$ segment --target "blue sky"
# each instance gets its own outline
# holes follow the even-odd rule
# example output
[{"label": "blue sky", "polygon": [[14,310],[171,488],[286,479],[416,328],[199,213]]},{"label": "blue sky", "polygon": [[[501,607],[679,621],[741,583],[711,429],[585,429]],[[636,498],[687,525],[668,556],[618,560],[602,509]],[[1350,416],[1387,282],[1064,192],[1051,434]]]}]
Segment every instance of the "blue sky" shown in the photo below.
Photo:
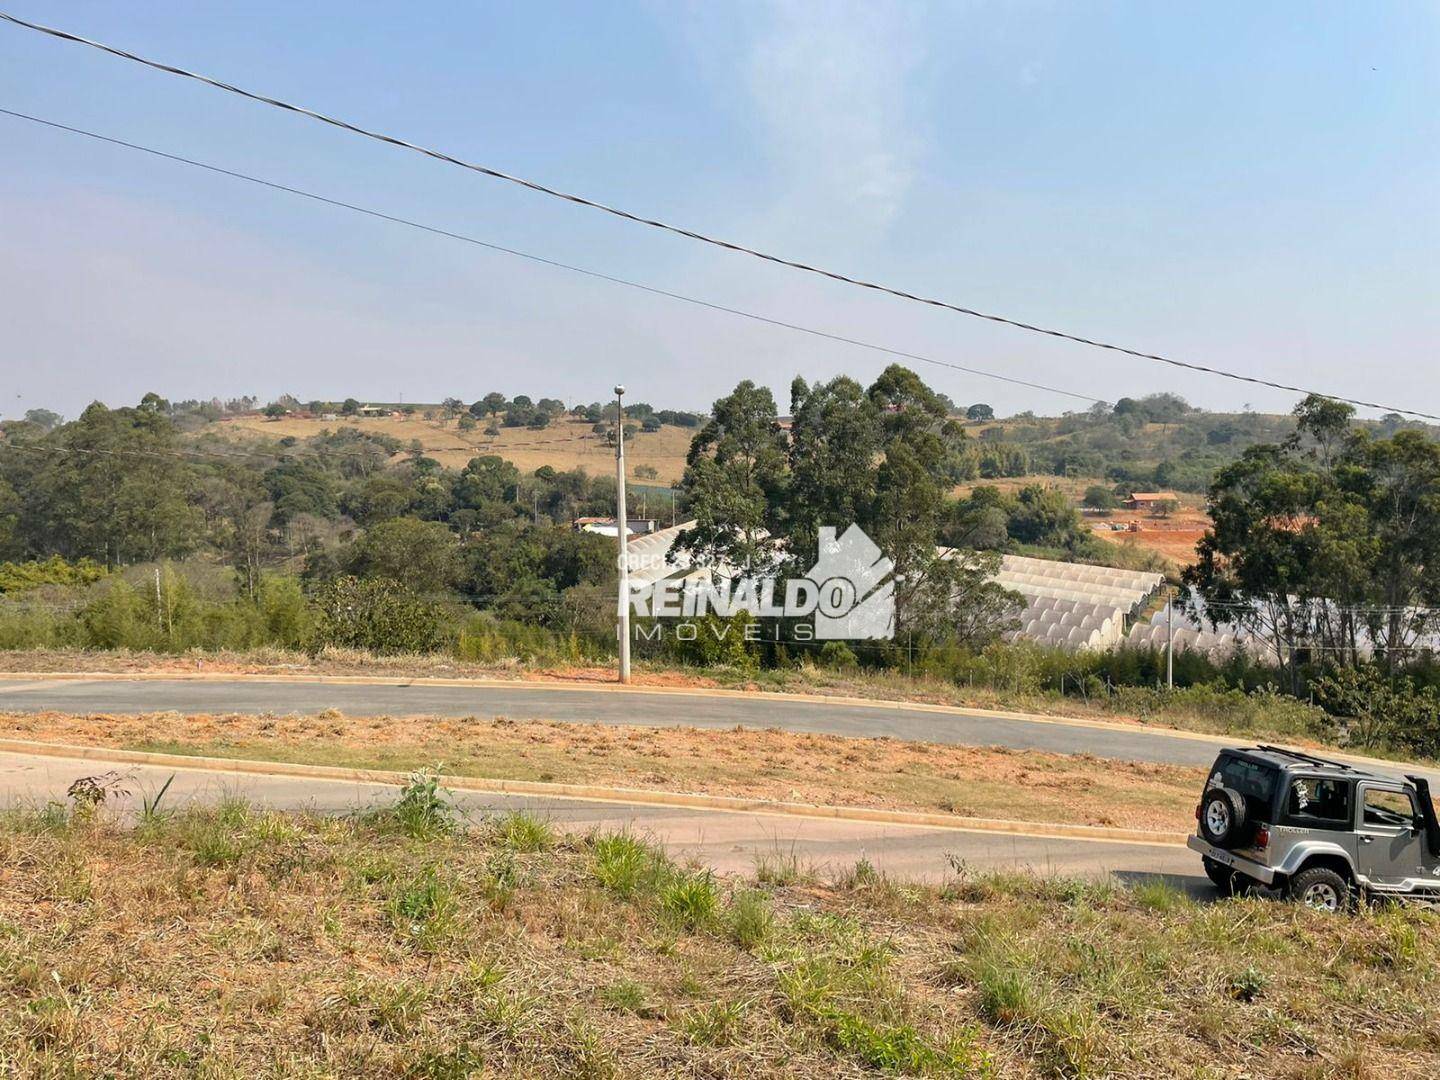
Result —
[{"label": "blue sky", "polygon": [[[7,10],[644,213],[911,290],[1141,348],[1336,393],[1440,413],[1440,8],[1432,4],[886,4],[848,3],[436,5],[431,11],[369,3],[129,3],[4,1]],[[43,405],[72,415],[93,398],[129,404],[150,388],[169,396],[477,398],[492,389],[590,402],[619,380],[659,407],[702,407],[746,376],[773,386],[783,411],[791,377],[874,376],[886,358],[537,266],[0,117],[0,295],[5,296],[0,414]],[[1208,407],[1286,410],[1292,396],[1117,357],[865,293],[638,228],[30,32],[0,26],[0,106],[169,150],[502,243],[772,316],[1106,398],[1170,389]],[[912,364],[953,399],[1053,414],[1083,402]]]}]

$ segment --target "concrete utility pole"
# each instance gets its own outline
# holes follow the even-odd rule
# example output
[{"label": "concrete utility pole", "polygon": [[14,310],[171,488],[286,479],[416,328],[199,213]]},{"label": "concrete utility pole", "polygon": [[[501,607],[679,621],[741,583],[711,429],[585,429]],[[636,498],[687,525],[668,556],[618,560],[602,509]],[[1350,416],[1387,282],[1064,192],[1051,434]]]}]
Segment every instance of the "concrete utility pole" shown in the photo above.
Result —
[{"label": "concrete utility pole", "polygon": [[616,436],[617,530],[619,582],[618,587],[619,681],[627,684],[630,680],[630,645],[628,559],[628,521],[626,505],[626,482],[624,456],[624,440],[623,385],[616,385],[614,389],[617,401]]},{"label": "concrete utility pole", "polygon": [[1167,585],[1167,645],[1166,649],[1167,667],[1167,689],[1173,689],[1173,590]]}]

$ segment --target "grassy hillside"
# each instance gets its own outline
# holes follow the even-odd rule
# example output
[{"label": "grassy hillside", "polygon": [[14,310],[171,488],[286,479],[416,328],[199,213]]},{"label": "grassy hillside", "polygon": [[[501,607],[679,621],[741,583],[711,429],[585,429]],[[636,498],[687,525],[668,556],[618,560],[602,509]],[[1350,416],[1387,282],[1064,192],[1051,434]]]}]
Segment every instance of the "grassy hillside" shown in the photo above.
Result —
[{"label": "grassy hillside", "polygon": [[753,880],[726,880],[679,865],[631,834],[559,837],[545,821],[513,813],[465,828],[429,786],[417,783],[399,803],[352,821],[258,811],[240,803],[147,816],[131,831],[82,804],[0,817],[0,1057],[10,1075],[150,1077],[359,1076],[432,1077],[860,1077],[878,1074],[950,1077],[1424,1077],[1440,1072],[1434,987],[1440,944],[1433,913],[1401,909],[1333,917],[1259,899],[1197,904],[1159,878],[1121,884],[958,873],[942,888],[889,882],[863,862],[832,880],[816,880],[791,863],[760,866]]},{"label": "grassy hillside", "polygon": [[[483,424],[469,431],[461,430],[456,420],[426,419],[419,414],[402,418],[342,418],[333,421],[287,417],[271,420],[262,416],[243,416],[220,421],[203,431],[219,430],[239,439],[261,436],[273,439],[289,437],[304,440],[344,427],[398,439],[408,448],[417,441],[425,454],[449,468],[461,468],[475,456],[493,454],[505,458],[527,473],[546,465],[561,471],[582,467],[591,475],[613,475],[615,449],[584,420],[562,417],[540,431],[522,427],[500,428],[498,436],[485,436]],[[693,430],[668,425],[653,433],[637,432],[626,444],[628,475],[634,480],[674,484],[680,479]],[[655,478],[642,475],[646,467],[655,469]]]}]

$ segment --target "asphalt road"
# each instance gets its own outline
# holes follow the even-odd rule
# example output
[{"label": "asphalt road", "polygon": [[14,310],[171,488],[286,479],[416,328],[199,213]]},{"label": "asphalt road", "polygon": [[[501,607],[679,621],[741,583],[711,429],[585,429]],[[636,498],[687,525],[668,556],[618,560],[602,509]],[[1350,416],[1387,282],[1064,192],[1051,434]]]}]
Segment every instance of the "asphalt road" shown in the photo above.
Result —
[{"label": "asphalt road", "polygon": [[[799,867],[824,875],[842,872],[862,858],[898,879],[939,881],[954,875],[952,858],[974,869],[1029,869],[1040,873],[1090,877],[1111,874],[1126,880],[1162,876],[1201,897],[1214,895],[1192,852],[1177,846],[1041,838],[744,813],[687,810],[626,804],[455,792],[455,802],[475,817],[511,808],[526,808],[566,831],[630,829],[658,840],[674,856],[724,872],[752,874],[759,859],[795,860]],[[174,775],[163,805],[173,808],[233,795],[261,806],[343,813],[380,805],[396,796],[392,786],[341,781],[212,772],[0,753],[0,807],[34,807],[53,799],[62,800],[74,779],[117,771],[128,794],[113,805],[127,815],[145,795],[152,796]]]},{"label": "asphalt road", "polygon": [[332,708],[357,716],[430,714],[450,717],[479,716],[656,726],[780,728],[786,730],[967,745],[990,745],[1064,753],[1086,753],[1116,759],[1204,766],[1213,762],[1217,744],[1141,728],[1119,729],[1002,717],[933,712],[892,705],[870,706],[752,698],[556,687],[540,684],[508,686],[453,686],[406,682],[354,684],[291,681],[81,680],[0,680],[0,710],[135,713],[156,711],[309,714]]}]

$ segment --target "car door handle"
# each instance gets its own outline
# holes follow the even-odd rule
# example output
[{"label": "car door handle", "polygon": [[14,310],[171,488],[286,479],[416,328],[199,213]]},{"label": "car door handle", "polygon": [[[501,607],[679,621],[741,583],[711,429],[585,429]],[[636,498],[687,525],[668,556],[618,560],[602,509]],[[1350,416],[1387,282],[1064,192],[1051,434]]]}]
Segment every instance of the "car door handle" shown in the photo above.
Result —
[{"label": "car door handle", "polygon": [[1368,844],[1373,842],[1373,836],[1363,835],[1360,838],[1362,843]]}]

